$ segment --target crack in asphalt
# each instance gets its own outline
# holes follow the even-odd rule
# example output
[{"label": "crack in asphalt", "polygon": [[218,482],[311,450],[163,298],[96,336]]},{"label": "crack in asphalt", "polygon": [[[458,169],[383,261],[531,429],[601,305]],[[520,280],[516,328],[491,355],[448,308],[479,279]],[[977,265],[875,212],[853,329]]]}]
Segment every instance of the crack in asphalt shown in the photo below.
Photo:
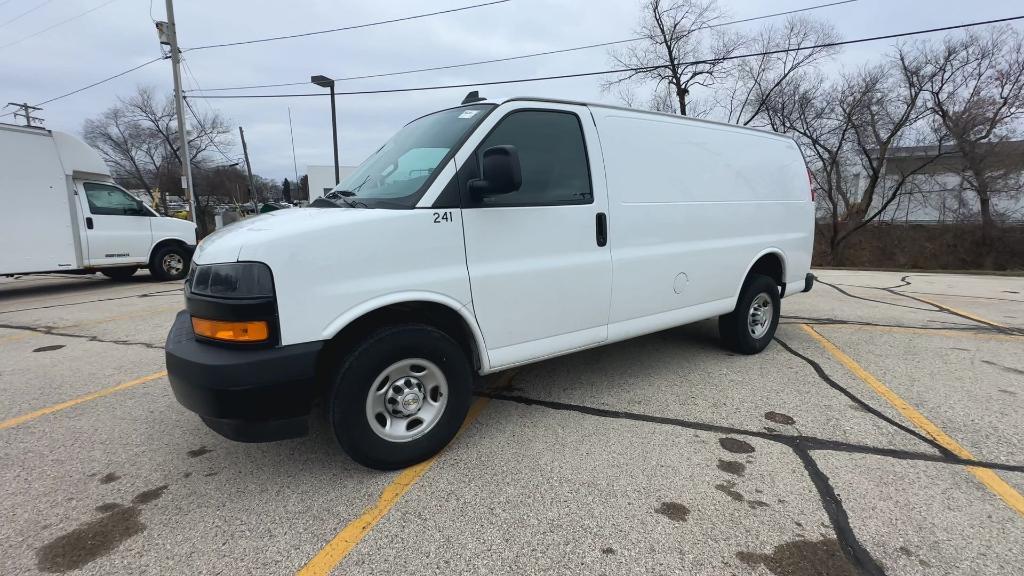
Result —
[{"label": "crack in asphalt", "polygon": [[[828,286],[841,294],[850,298],[885,305],[925,312],[943,312],[937,307],[926,302],[918,301],[933,307],[931,309],[922,308],[907,305],[864,297],[853,294],[834,284],[829,283],[816,277],[815,282]],[[879,288],[870,288],[872,289],[885,290],[887,291],[891,289]],[[896,292],[890,292],[902,296],[903,294]]]},{"label": "crack in asphalt", "polygon": [[726,435],[739,435],[776,442],[789,447],[797,445],[809,451],[827,451],[871,455],[903,460],[935,463],[959,466],[967,466],[1011,472],[1024,472],[1024,464],[1010,464],[991,462],[895,448],[887,448],[804,435],[795,435],[747,429],[664,416],[602,408],[542,399],[502,392],[498,390],[475,390],[473,395],[530,406],[537,406],[562,411],[575,412],[596,417],[635,421],[672,426],[696,431]]},{"label": "crack in asphalt", "polygon": [[868,576],[883,576],[886,572],[871,555],[869,551],[862,545],[854,532],[847,513],[840,498],[836,493],[828,477],[821,469],[809,451],[799,446],[790,446],[793,451],[801,461],[806,471],[817,491],[823,507],[833,527],[837,540],[844,555],[859,572]]},{"label": "crack in asphalt", "polygon": [[952,452],[931,438],[895,420],[884,414],[843,386],[830,376],[818,362],[804,355],[776,336],[774,340],[785,350],[790,354],[808,364],[815,372],[819,378],[830,387],[843,395],[877,418],[927,444],[947,457],[955,456]]},{"label": "crack in asphalt", "polygon": [[928,292],[916,291],[905,291],[899,293],[904,294],[916,294],[936,296],[942,296],[958,298],[978,299],[987,300],[1020,303],[1024,303],[1024,300],[1007,298],[991,297],[969,295]]},{"label": "crack in asphalt", "polygon": [[[876,287],[853,285],[845,285],[859,287],[865,289],[880,290],[890,294],[912,300],[932,307],[932,309],[920,308],[856,295],[846,291],[839,287],[840,285],[828,283],[816,277],[816,282],[829,286],[843,295],[854,299],[925,312],[936,312],[945,313],[985,327],[985,331],[994,331],[1003,334],[1018,336],[1024,335],[1024,330],[1000,325],[996,323],[963,314],[940,304],[918,298],[907,292],[902,292],[895,289],[911,286],[910,275],[906,275],[901,278],[901,284],[889,287]],[[890,325],[830,318],[804,318],[788,316],[787,318],[794,318],[820,322],[825,321],[835,324],[852,324],[881,327],[904,328],[912,328],[908,326]],[[922,329],[970,330],[967,326],[963,328],[948,328],[912,327]],[[945,294],[949,296],[971,298],[973,296]],[[979,331],[976,327],[973,331]]]},{"label": "crack in asphalt", "polygon": [[[501,389],[476,391],[475,395],[526,405],[573,412],[596,417],[630,420],[719,434],[745,436],[768,440],[788,447],[800,460],[819,496],[822,507],[829,519],[843,554],[857,571],[867,576],[884,576],[885,570],[859,541],[840,498],[828,478],[811,453],[815,450],[872,455],[902,460],[931,462],[1017,472],[1024,472],[1024,465],[1018,465],[979,461],[959,457],[933,439],[885,415],[832,378],[818,362],[799,352],[776,336],[775,340],[788,353],[808,364],[823,382],[878,419],[926,444],[939,453],[935,454],[858,444],[803,435],[788,435],[775,432],[764,432],[674,418],[537,399],[509,393],[514,375]],[[992,330],[1004,333],[1017,334],[1016,330],[971,318],[939,305],[924,301],[895,290],[912,284],[906,274],[896,286],[875,288],[928,305],[931,309],[921,308],[857,296],[829,283],[817,280],[850,298],[925,312],[943,312],[985,326],[984,329],[968,325],[960,327],[917,327],[835,319],[788,317],[804,320],[809,323],[851,324],[882,327],[971,332],[986,332]]]},{"label": "crack in asphalt", "polygon": [[6,329],[30,331],[41,334],[48,335],[81,339],[92,342],[103,343],[126,346],[142,346],[150,349],[163,350],[164,346],[160,345],[156,345],[146,342],[106,339],[91,335],[79,334],[68,332],[61,332],[61,327],[53,327],[24,325],[0,323],[0,328]]},{"label": "crack in asphalt", "polygon": [[42,306],[0,311],[0,314],[9,314],[13,313],[47,309],[93,303],[119,300],[137,298],[141,298],[164,295],[176,292],[182,292],[183,288],[174,288],[176,289],[163,290],[117,297],[105,298],[83,301]]},{"label": "crack in asphalt", "polygon": [[905,297],[915,301],[933,305],[939,309],[939,311],[989,327],[991,330],[1005,334],[1016,335],[1024,335],[1024,330],[1005,326],[975,317],[971,317],[944,306],[941,304],[928,302],[906,293],[896,291],[888,288],[887,292]]},{"label": "crack in asphalt", "polygon": [[957,457],[862,445],[802,435],[791,435],[758,431],[655,415],[623,411],[538,399],[499,391],[510,387],[506,386],[497,390],[476,390],[474,395],[530,406],[538,406],[555,410],[573,412],[603,418],[617,419],[673,426],[690,430],[726,435],[746,436],[771,441],[787,447],[794,452],[801,461],[819,495],[823,509],[829,518],[841,548],[848,561],[863,574],[870,576],[885,575],[884,571],[857,538],[841,500],[811,454],[815,450],[874,455],[904,460],[930,462],[1011,471],[1024,471],[1024,465],[1011,465],[965,459]]},{"label": "crack in asphalt", "polygon": [[841,325],[868,326],[870,327],[921,330],[950,331],[958,331],[966,333],[981,334],[992,332],[986,327],[957,323],[950,323],[939,321],[932,321],[949,324],[949,326],[915,326],[896,324],[890,324],[825,317],[812,317],[784,315],[780,317],[789,320],[794,320],[798,322],[779,322],[783,324]]}]

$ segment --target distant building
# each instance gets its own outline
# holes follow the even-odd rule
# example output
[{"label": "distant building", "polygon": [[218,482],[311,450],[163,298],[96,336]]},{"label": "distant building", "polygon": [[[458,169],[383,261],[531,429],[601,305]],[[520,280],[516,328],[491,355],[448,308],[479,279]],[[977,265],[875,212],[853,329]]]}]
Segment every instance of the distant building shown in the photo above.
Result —
[{"label": "distant building", "polygon": [[[976,193],[965,184],[965,168],[963,156],[953,146],[944,148],[947,153],[925,166],[907,183],[906,194],[897,199],[879,218],[879,222],[925,224],[970,221],[979,219],[979,203]],[[891,149],[882,175],[891,180],[918,167],[921,163],[933,159],[938,152],[937,146],[914,146]],[[988,165],[1024,178],[1024,141],[1005,141],[988,145]],[[1024,223],[1024,193],[1000,195],[996,193],[992,200],[992,208],[997,221]],[[861,184],[866,175],[859,174],[857,184]]]},{"label": "distant building", "polygon": [[[308,165],[307,170],[309,193],[309,201],[313,201],[335,187],[334,165]],[[356,167],[343,165],[339,167],[340,178],[343,179],[350,174],[355,171]]]}]

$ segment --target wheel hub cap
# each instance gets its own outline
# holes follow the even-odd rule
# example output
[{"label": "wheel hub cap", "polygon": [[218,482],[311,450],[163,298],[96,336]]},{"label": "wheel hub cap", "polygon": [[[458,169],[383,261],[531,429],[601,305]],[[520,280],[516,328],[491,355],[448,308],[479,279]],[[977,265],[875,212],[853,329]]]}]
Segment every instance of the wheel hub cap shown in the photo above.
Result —
[{"label": "wheel hub cap", "polygon": [[367,421],[372,430],[380,437],[393,442],[403,442],[412,440],[425,434],[440,420],[446,406],[448,391],[445,376],[437,365],[424,359],[406,359],[393,364],[379,374],[368,392],[366,404]]},{"label": "wheel hub cap", "polygon": [[163,267],[165,271],[171,274],[178,274],[183,270],[184,266],[183,258],[176,254],[167,254],[163,260]]},{"label": "wheel hub cap", "polygon": [[424,386],[418,379],[411,377],[404,377],[391,384],[386,393],[385,402],[392,415],[408,417],[417,414],[423,403]]},{"label": "wheel hub cap", "polygon": [[760,293],[752,301],[748,314],[748,331],[753,338],[758,339],[763,338],[770,328],[772,323],[774,313],[772,300],[767,293]]}]

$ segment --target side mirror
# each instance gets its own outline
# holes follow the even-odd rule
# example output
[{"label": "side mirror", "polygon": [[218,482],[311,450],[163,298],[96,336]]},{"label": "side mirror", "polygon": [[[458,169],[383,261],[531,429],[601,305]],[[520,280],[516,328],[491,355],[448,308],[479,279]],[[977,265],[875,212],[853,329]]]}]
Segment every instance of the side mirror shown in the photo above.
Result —
[{"label": "side mirror", "polygon": [[482,155],[481,178],[470,180],[468,184],[471,192],[477,199],[487,196],[506,194],[517,191],[522,186],[522,176],[518,152],[514,145],[502,145],[486,149]]}]

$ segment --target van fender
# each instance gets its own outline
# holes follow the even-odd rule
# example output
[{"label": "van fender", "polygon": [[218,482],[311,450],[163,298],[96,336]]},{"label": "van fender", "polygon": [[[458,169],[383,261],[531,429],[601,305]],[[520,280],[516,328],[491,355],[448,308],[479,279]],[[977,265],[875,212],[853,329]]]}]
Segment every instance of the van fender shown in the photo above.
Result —
[{"label": "van fender", "polygon": [[425,291],[404,291],[387,294],[370,299],[348,309],[341,315],[326,325],[321,334],[321,340],[329,340],[333,338],[351,323],[365,315],[387,306],[409,302],[429,302],[442,305],[458,313],[470,330],[478,352],[481,373],[486,373],[490,371],[489,361],[485,342],[470,303],[462,304],[455,299],[441,293]]},{"label": "van fender", "polygon": [[784,252],[778,247],[772,246],[762,250],[758,253],[748,262],[741,280],[734,293],[732,299],[734,303],[737,302],[744,281],[750,273],[754,265],[759,259],[768,254],[774,254],[779,257],[782,264],[782,275],[783,285],[785,285],[787,262]]},{"label": "van fender", "polygon": [[146,261],[151,262],[154,254],[158,246],[169,241],[179,243],[186,247],[186,250],[190,249],[195,250],[195,245],[189,245],[188,242],[181,238],[176,236],[166,236],[152,243]]}]

